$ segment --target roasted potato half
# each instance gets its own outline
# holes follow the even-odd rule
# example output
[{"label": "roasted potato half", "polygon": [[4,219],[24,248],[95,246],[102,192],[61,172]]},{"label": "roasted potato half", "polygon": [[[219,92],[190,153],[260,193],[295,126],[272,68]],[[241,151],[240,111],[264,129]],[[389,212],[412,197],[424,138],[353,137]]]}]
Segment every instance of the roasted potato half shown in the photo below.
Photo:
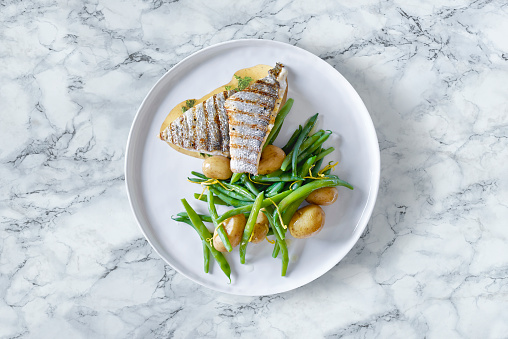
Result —
[{"label": "roasted potato half", "polygon": [[315,190],[311,193],[306,199],[307,202],[311,204],[327,206],[332,204],[336,201],[338,196],[338,192],[337,188],[333,187],[326,187]]},{"label": "roasted potato half", "polygon": [[276,146],[272,145],[267,145],[263,151],[262,151],[258,168],[258,174],[263,175],[271,173],[277,170],[281,167],[283,161],[286,155],[282,149]]},{"label": "roasted potato half", "polygon": [[322,208],[317,205],[312,204],[299,209],[298,209],[293,216],[288,227],[291,234],[294,238],[307,238],[318,233],[324,225],[325,221],[325,214]]},{"label": "roasted potato half", "polygon": [[210,157],[203,161],[202,168],[203,174],[209,178],[218,179],[223,180],[228,179],[232,176],[232,172],[230,168],[230,159],[226,157],[222,156],[214,156]]},{"label": "roasted potato half", "polygon": [[[228,235],[229,240],[233,248],[239,245],[243,234],[246,223],[246,219],[243,213],[229,218],[224,221],[223,223],[225,230]],[[226,248],[225,248],[223,243],[216,230],[215,229],[213,237],[213,244],[214,248],[221,252],[227,252]]]},{"label": "roasted potato half", "polygon": [[250,242],[254,243],[258,243],[264,240],[265,239],[269,229],[269,224],[268,219],[264,213],[263,212],[259,212],[253,231]]}]

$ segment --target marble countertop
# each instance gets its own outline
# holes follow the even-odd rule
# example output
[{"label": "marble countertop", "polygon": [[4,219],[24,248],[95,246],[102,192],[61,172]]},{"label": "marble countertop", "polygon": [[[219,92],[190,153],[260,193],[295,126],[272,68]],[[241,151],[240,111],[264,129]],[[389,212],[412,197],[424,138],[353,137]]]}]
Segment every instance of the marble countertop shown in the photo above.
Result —
[{"label": "marble countertop", "polygon": [[[508,331],[508,41],[508,5],[504,0],[388,1],[359,0],[354,2],[314,1],[114,1],[24,2],[14,0],[0,3],[0,338],[168,338],[262,337],[277,338],[465,338],[506,338]],[[148,91],[161,76],[183,58],[207,46],[224,41],[246,38],[271,39],[295,45],[320,56],[347,78],[365,102],[378,133],[382,168],[378,201],[363,237],[339,264],[316,281],[292,291],[264,297],[239,297],[208,290],[177,273],[151,249],[140,231],[128,204],[124,179],[125,144],[135,112]]]}]

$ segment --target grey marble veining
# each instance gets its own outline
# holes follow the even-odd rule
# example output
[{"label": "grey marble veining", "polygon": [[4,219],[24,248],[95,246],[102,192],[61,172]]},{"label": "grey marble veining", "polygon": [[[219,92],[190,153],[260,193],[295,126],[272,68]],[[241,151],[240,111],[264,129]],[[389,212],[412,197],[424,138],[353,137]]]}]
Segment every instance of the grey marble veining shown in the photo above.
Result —
[{"label": "grey marble veining", "polygon": [[[508,4],[504,1],[381,1],[364,0],[352,2],[319,1],[124,1],[36,1],[5,1],[0,6],[0,338],[49,338],[152,337],[199,338],[231,337],[310,338],[506,338],[508,334],[508,80]],[[336,267],[316,281],[291,292],[265,297],[240,297],[221,294],[202,287],[181,276],[155,254],[138,229],[126,198],[123,169],[127,135],[137,108],[152,85],[179,60],[204,47],[223,41],[244,38],[272,39],[299,46],[323,58],[345,76],[360,94],[371,114],[379,137],[382,167],[380,191],[372,218],[361,240]]]}]

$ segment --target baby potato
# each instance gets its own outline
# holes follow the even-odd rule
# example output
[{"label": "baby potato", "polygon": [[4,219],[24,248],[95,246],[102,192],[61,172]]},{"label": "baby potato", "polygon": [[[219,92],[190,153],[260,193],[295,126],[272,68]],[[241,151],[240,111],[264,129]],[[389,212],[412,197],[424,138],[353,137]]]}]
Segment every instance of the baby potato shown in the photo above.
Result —
[{"label": "baby potato", "polygon": [[279,169],[286,155],[282,149],[276,146],[272,145],[267,145],[263,151],[262,151],[258,168],[258,174],[263,175],[271,173]]},{"label": "baby potato", "polygon": [[[227,234],[232,247],[238,246],[241,240],[244,230],[246,223],[246,219],[243,213],[229,218],[224,221],[223,225]],[[221,252],[227,252],[226,248],[225,248],[223,243],[216,230],[215,229],[213,237],[213,244],[214,248]]]},{"label": "baby potato", "polygon": [[320,206],[311,204],[300,209],[296,211],[292,218],[288,227],[291,234],[294,238],[306,238],[318,233],[324,225],[325,221],[325,214],[323,210]]},{"label": "baby potato", "polygon": [[260,211],[256,220],[256,223],[253,230],[252,236],[250,241],[253,243],[258,243],[262,241],[266,238],[266,234],[268,233],[268,226],[269,224],[268,219],[264,213]]},{"label": "baby potato", "polygon": [[202,168],[203,174],[209,178],[224,180],[229,178],[232,176],[232,172],[230,168],[230,159],[226,157],[222,156],[213,156],[206,158],[203,163]]},{"label": "baby potato", "polygon": [[337,188],[333,187],[323,187],[312,192],[306,199],[307,202],[311,204],[327,206],[332,204],[336,201],[338,196],[338,192]]}]

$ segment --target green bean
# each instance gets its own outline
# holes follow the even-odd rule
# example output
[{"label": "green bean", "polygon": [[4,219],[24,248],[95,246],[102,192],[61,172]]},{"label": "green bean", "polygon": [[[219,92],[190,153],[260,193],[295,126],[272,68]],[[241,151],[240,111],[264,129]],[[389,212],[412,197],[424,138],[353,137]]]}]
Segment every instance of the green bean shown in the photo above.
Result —
[{"label": "green bean", "polygon": [[231,176],[230,184],[233,184],[240,179],[243,173],[233,173],[232,178]]},{"label": "green bean", "polygon": [[239,250],[240,254],[240,262],[245,265],[245,259],[247,246],[255,226],[257,217],[259,213],[264,197],[264,192],[260,192],[257,196],[246,224],[244,230],[240,244]]},{"label": "green bean", "polygon": [[304,177],[308,175],[313,164],[315,163],[317,156],[313,156],[309,158],[308,158],[306,162],[303,165],[300,174],[301,177]]},{"label": "green bean", "polygon": [[305,199],[306,198],[300,198],[289,205],[282,213],[282,221],[285,225],[289,225],[290,222],[294,214],[298,209]]},{"label": "green bean", "polygon": [[[202,242],[203,250],[204,268],[204,272],[207,273],[209,272],[209,263],[210,251],[207,246],[207,244],[205,240],[201,240]],[[195,227],[192,223],[188,217],[186,218],[183,217],[179,218],[173,218],[173,220],[186,223],[191,226],[197,231]],[[177,219],[181,219],[182,220],[177,220]]]},{"label": "green bean", "polygon": [[[308,175],[310,169],[314,163],[316,158],[316,156],[314,156],[309,158],[308,158],[302,166],[299,174],[301,178],[303,178]],[[304,180],[303,179],[298,181],[293,185],[292,189],[295,190],[301,186]]]},{"label": "green bean", "polygon": [[[202,221],[207,222],[212,222],[212,219],[210,215],[200,214],[198,214]],[[177,214],[178,217],[185,218],[189,219],[187,212],[181,212]],[[174,219],[172,216],[173,220],[175,220],[177,219]],[[180,221],[180,220],[176,220],[178,221]]]},{"label": "green bean", "polygon": [[207,244],[205,240],[202,240],[203,253],[204,261],[204,272],[207,273],[209,272],[209,267],[210,251],[207,246]]},{"label": "green bean", "polygon": [[256,197],[254,194],[253,194],[248,190],[241,186],[235,184],[231,184],[224,182],[221,183],[228,188],[233,190],[240,194],[244,195],[247,198],[252,201],[254,201]]},{"label": "green bean", "polygon": [[271,135],[273,131],[273,136],[271,138],[270,143],[268,143],[266,142],[263,146],[263,151],[266,146],[273,144],[274,140],[275,141],[279,134],[282,127],[282,125],[280,125],[277,127],[274,126],[270,133]]},{"label": "green bean", "polygon": [[316,161],[317,161],[324,158],[327,155],[331,153],[335,150],[334,147],[330,147],[320,152],[317,156]]},{"label": "green bean", "polygon": [[205,180],[211,179],[207,177],[203,174],[199,172],[193,171],[191,171],[191,175],[192,174],[197,177],[203,179],[207,179]]},{"label": "green bean", "polygon": [[187,178],[190,182],[195,183],[200,183],[205,182],[210,179],[205,179],[197,178],[189,177]]},{"label": "green bean", "polygon": [[266,183],[273,182],[283,182],[294,181],[302,178],[294,178],[291,173],[283,173],[282,175],[270,177],[266,176],[253,176],[252,179],[253,181],[258,182]]},{"label": "green bean", "polygon": [[286,155],[287,154],[292,151],[292,149],[302,130],[302,126],[300,124],[299,126],[292,135],[284,147],[282,148]]},{"label": "green bean", "polygon": [[250,191],[255,195],[258,196],[260,192],[259,191],[254,185],[247,175],[247,174],[244,173],[241,178],[241,179],[243,183],[247,188]]},{"label": "green bean", "polygon": [[268,198],[274,195],[279,193],[280,191],[284,186],[285,182],[277,182],[268,187],[270,188],[268,188],[265,192]]},{"label": "green bean", "polygon": [[[194,193],[194,197],[197,201],[198,200],[206,202],[208,201],[206,195],[198,193]],[[221,199],[216,197],[215,201],[215,205],[227,205],[226,202],[222,201]]]},{"label": "green bean", "polygon": [[242,194],[238,193],[235,191],[226,189],[219,184],[216,184],[209,186],[212,187],[225,195],[240,201],[247,201],[251,202],[254,200],[249,198],[251,197],[247,197]]},{"label": "green bean", "polygon": [[207,195],[208,201],[208,207],[211,218],[217,232],[225,248],[228,252],[232,252],[232,246],[229,240],[228,235],[225,230],[225,229],[221,222],[221,224],[217,223],[218,215],[215,207],[214,200],[214,194],[209,190]]},{"label": "green bean", "polygon": [[[323,158],[320,159],[316,161],[316,162],[314,167],[311,172],[313,177],[316,177],[320,170],[320,166],[321,167],[324,160]],[[317,155],[316,158],[317,159]]]},{"label": "green bean", "polygon": [[226,203],[226,204],[231,206],[238,207],[250,204],[252,202],[245,201],[241,201],[231,197],[221,192],[214,187],[210,185],[209,190],[210,190],[220,199]]},{"label": "green bean", "polygon": [[267,177],[277,177],[283,175],[285,172],[280,169],[279,169],[275,171],[264,176]]},{"label": "green bean", "polygon": [[315,180],[307,184],[300,187],[292,192],[282,200],[278,206],[280,211],[284,211],[290,204],[302,198],[306,198],[311,192],[319,188],[325,187],[344,186],[350,189],[354,189],[351,185],[335,176],[331,176],[330,178],[326,179],[319,180]]},{"label": "green bean", "polygon": [[329,137],[331,133],[325,133],[325,134],[319,137],[312,145],[299,155],[297,159],[297,163],[298,163],[309,157],[312,153],[322,145]]},{"label": "green bean", "polygon": [[291,108],[293,104],[294,100],[290,98],[286,102],[277,115],[272,129],[267,138],[263,148],[273,143],[275,140],[282,126],[284,120],[287,115],[291,109]]},{"label": "green bean", "polygon": [[281,165],[281,170],[285,171],[292,167],[292,160],[293,154],[297,154],[299,155],[314,144],[325,132],[321,130],[306,138],[301,145],[300,149],[298,150],[297,151],[295,147],[289,154],[287,154]]},{"label": "green bean", "polygon": [[[311,176],[313,177],[317,177],[321,167],[324,160],[323,157],[315,162],[312,168],[311,172]],[[306,184],[314,180],[315,179],[307,178],[304,182],[304,184]],[[316,159],[317,159],[317,155],[320,153],[321,149],[320,147],[315,153]]]},{"label": "green bean", "polygon": [[[220,223],[232,216],[237,215],[243,213],[251,212],[253,205],[251,204],[244,206],[232,209],[226,212],[221,216],[220,215],[219,219],[216,221]],[[261,208],[264,208],[272,204],[274,203],[272,202],[278,203],[291,193],[292,192],[288,190],[283,192],[282,192],[268,199],[268,198],[263,200]]]},{"label": "green bean", "polygon": [[278,183],[277,182],[271,185],[266,188],[265,193],[266,194],[272,191],[273,189],[277,187]]},{"label": "green bean", "polygon": [[[277,223],[274,224],[274,226],[276,226],[271,228],[274,229],[274,234],[277,233],[281,239],[284,239],[285,237],[285,233],[283,227],[281,226]],[[265,206],[263,213],[269,218],[273,215],[278,213],[275,210],[274,206],[267,206],[266,208]]]},{"label": "green bean", "polygon": [[[173,220],[181,222],[182,221],[184,221],[184,219],[190,220],[188,215],[187,212],[179,212],[176,217],[174,216],[171,217]],[[213,223],[211,216],[203,214],[198,214],[203,222],[206,222]],[[247,216],[251,213],[249,212],[245,212],[242,214],[246,214]],[[214,202],[218,199],[215,195],[214,197]]]},{"label": "green bean", "polygon": [[212,238],[212,236],[197,214],[188,203],[185,199],[181,199],[182,204],[183,204],[185,209],[188,214],[191,221],[202,240],[204,240],[213,257],[214,257],[217,262],[230,281],[231,283],[231,277],[230,279],[231,271],[230,266],[222,253],[218,251],[208,242],[205,240]]},{"label": "green bean", "polygon": [[190,223],[190,219],[187,218],[189,217],[178,217],[172,216],[172,218],[171,216],[172,220],[179,222],[185,222],[189,221]]},{"label": "green bean", "polygon": [[[282,253],[282,263],[281,276],[285,276],[286,274],[289,261],[288,251],[287,246],[285,240],[281,239],[278,233],[274,232],[275,238],[276,236],[278,246],[280,250]],[[277,226],[274,225],[279,222],[277,216],[273,215],[267,218],[269,222],[273,229]]]},{"label": "green bean", "polygon": [[297,159],[300,151],[300,147],[302,144],[304,139],[307,135],[312,129],[317,121],[318,113],[315,114],[315,115],[310,118],[309,119],[303,129],[302,132],[296,142],[294,147],[291,161],[292,167],[292,173],[293,177],[297,177]]},{"label": "green bean", "polygon": [[273,253],[272,251],[272,256],[273,258],[277,258],[278,254],[279,254],[280,250],[278,243],[276,242],[274,246]]},{"label": "green bean", "polygon": [[270,227],[266,235],[267,236],[273,235],[273,229],[271,228]]}]

